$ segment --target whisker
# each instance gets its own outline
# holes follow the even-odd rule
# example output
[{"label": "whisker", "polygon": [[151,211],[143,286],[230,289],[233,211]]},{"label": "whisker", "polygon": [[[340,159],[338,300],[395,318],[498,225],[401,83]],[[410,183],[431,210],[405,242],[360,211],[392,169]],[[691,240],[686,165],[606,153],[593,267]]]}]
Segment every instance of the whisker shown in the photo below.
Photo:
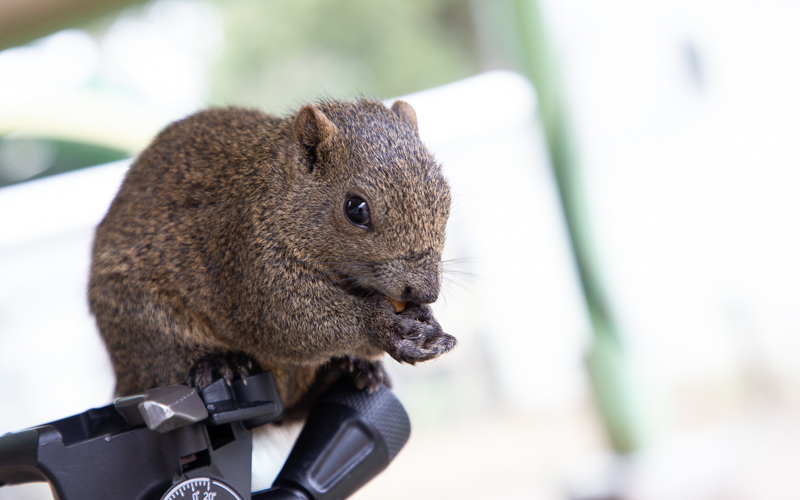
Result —
[{"label": "whisker", "polygon": [[472,257],[462,257],[464,258],[460,258],[444,259],[440,262],[445,265],[449,264],[464,263],[474,263],[479,261],[479,259]]},{"label": "whisker", "polygon": [[443,270],[443,274],[449,276],[454,276],[471,278],[476,279],[485,279],[485,276],[475,273],[463,271],[449,270]]},{"label": "whisker", "polygon": [[306,263],[325,263],[332,264],[330,263],[339,264],[378,264],[378,262],[372,261],[343,261],[338,258],[324,258],[322,259],[279,259],[287,262]]},{"label": "whisker", "polygon": [[358,278],[371,277],[376,277],[379,275],[375,275],[371,276],[367,276],[349,277],[331,281],[327,282],[330,284],[335,284],[348,281],[354,281],[358,279]]},{"label": "whisker", "polygon": [[[339,273],[335,272],[323,272],[325,273],[307,274],[302,274],[300,277],[308,279],[314,279],[324,277],[340,277]],[[363,277],[375,277],[380,275],[380,273],[374,272],[369,272],[365,273],[363,272],[354,274],[348,273],[348,276],[352,278]]]},{"label": "whisker", "polygon": [[471,286],[471,284],[464,283],[458,280],[452,279],[443,280],[442,287],[443,290],[452,287],[459,287],[459,289],[470,293],[470,295],[477,295],[477,289],[475,286]]},{"label": "whisker", "polygon": [[368,298],[378,292],[375,290],[369,290],[368,293],[362,298]]}]

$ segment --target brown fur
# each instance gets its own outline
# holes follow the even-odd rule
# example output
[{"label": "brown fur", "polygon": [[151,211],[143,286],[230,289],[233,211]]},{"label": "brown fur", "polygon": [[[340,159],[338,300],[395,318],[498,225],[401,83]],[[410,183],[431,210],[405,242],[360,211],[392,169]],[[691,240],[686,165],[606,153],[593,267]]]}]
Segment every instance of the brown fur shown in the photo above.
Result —
[{"label": "brown fur", "polygon": [[[352,102],[328,101],[306,106],[283,120],[254,110],[231,108],[205,110],[167,127],[133,163],[107,215],[97,228],[89,289],[90,305],[116,370],[118,395],[189,381],[201,386],[208,383],[208,359],[220,376],[232,377],[231,369],[244,373],[258,369],[273,369],[287,409],[299,405],[344,363],[369,378],[367,385],[379,385],[384,375],[378,359],[385,351],[400,362],[414,363],[436,357],[454,347],[456,339],[442,332],[428,305],[439,293],[441,255],[451,195],[440,168],[418,138],[414,110],[402,101],[390,109],[373,100]],[[353,225],[344,217],[344,202],[352,194],[367,200],[372,215],[369,229]],[[386,297],[409,304],[397,315]],[[232,353],[244,361],[230,362]]]}]

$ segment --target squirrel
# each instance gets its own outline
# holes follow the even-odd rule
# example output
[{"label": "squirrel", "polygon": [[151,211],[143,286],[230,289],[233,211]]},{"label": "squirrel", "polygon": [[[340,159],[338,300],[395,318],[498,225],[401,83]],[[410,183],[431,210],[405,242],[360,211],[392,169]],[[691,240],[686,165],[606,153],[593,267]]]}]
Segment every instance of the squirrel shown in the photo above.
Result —
[{"label": "squirrel", "polygon": [[233,107],[204,110],[167,126],[132,163],[108,211],[96,230],[88,291],[90,307],[115,369],[118,396],[180,382],[202,389],[220,377],[229,380],[272,369],[288,415],[293,409],[305,409],[326,386],[348,372],[358,387],[374,389],[389,382],[380,359],[384,351],[397,361],[412,364],[437,357],[455,347],[456,339],[443,331],[428,305],[438,298],[441,278],[441,257],[451,200],[449,187],[440,166],[420,140],[415,112],[409,103],[397,100],[390,109],[379,101],[361,99],[354,101],[329,100],[306,105],[284,119],[251,109]]}]

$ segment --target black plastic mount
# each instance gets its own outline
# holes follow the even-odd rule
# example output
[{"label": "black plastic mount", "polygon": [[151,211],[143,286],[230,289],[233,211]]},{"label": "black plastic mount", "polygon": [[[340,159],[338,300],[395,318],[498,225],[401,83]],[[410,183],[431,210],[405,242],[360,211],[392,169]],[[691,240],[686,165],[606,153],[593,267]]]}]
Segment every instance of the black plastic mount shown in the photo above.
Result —
[{"label": "black plastic mount", "polygon": [[[202,421],[173,427],[167,432],[156,432],[147,427],[145,418],[137,418],[135,413],[110,405],[26,430],[0,437],[0,486],[33,482],[49,482],[55,500],[85,500],[111,498],[122,500],[158,500],[171,485],[180,480],[198,477],[211,477],[222,480],[234,487],[245,500],[250,500],[250,469],[252,449],[251,427],[282,418],[283,408],[271,371],[248,377],[246,384],[237,379],[229,388],[224,380],[217,381],[200,393],[208,416]],[[125,400],[145,402],[150,394],[144,393]],[[194,391],[181,386],[187,393],[186,397],[200,398]],[[167,413],[171,410],[170,405],[164,404]]]},{"label": "black plastic mount", "polygon": [[159,500],[172,485],[187,479],[206,477],[223,481],[235,489],[244,500],[330,500],[346,498],[384,469],[406,443],[410,433],[409,418],[402,405],[387,387],[371,392],[356,389],[350,379],[343,379],[326,392],[312,410],[290,455],[270,490],[251,494],[252,428],[282,418],[283,408],[272,373],[266,372],[230,384],[221,379],[198,393],[185,386],[169,386],[118,400],[114,404],[26,430],[0,437],[0,486],[33,482],[49,482],[55,500]]}]

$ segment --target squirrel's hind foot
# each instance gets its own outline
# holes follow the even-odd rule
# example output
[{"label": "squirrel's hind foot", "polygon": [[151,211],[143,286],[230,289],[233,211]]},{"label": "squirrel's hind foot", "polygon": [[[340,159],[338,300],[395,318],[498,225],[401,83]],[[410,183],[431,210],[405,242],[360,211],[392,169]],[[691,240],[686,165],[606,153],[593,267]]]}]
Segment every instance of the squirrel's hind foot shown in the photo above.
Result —
[{"label": "squirrel's hind foot", "polygon": [[190,386],[201,390],[210,385],[215,381],[221,378],[225,379],[229,384],[235,379],[239,378],[243,379],[259,371],[257,365],[254,360],[245,354],[234,352],[221,352],[206,355],[195,361],[189,371],[187,383]]},{"label": "squirrel's hind foot", "polygon": [[382,361],[369,361],[362,359],[348,356],[339,359],[342,370],[351,377],[356,387],[360,390],[367,388],[371,393],[384,385],[391,389],[391,382],[384,368]]}]

